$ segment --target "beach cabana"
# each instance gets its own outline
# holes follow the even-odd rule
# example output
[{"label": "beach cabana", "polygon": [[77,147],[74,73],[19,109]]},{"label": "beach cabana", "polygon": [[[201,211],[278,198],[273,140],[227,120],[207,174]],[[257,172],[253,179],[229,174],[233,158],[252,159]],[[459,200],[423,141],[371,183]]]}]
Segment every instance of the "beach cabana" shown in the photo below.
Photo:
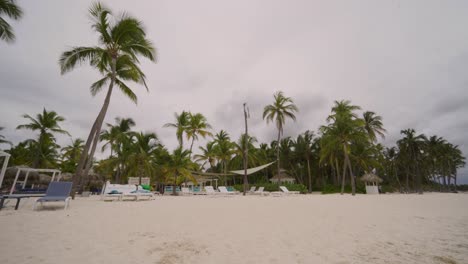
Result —
[{"label": "beach cabana", "polygon": [[275,183],[291,183],[291,184],[295,183],[295,178],[294,178],[287,174],[286,170],[282,169],[280,169],[280,173],[276,175],[271,178],[270,177],[270,182]]},{"label": "beach cabana", "polygon": [[379,185],[383,180],[379,177],[376,175],[372,173],[368,173],[359,178],[362,180],[361,181],[365,182],[366,190],[366,194],[379,194],[379,188],[378,190]]},{"label": "beach cabana", "polygon": [[[14,191],[17,183],[21,183],[22,184],[22,188],[25,188],[29,175],[31,172],[35,172],[39,173],[43,172],[48,173],[52,173],[52,175],[50,178],[50,182],[53,182],[54,180],[59,181],[61,177],[61,171],[56,169],[40,169],[25,167],[16,167],[17,170],[16,175],[9,194],[11,195]],[[20,174],[22,171],[26,173],[25,177],[23,181],[18,181]]]}]

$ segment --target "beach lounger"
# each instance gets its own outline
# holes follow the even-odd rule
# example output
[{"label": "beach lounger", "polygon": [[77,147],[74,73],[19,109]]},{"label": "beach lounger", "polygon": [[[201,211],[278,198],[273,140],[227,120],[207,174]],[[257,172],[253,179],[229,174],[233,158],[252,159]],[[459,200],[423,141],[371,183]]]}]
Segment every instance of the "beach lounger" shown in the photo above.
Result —
[{"label": "beach lounger", "polygon": [[281,186],[279,187],[282,192],[289,195],[290,194],[300,194],[300,192],[298,191],[289,191],[285,186]]},{"label": "beach lounger", "polygon": [[183,187],[181,188],[182,192],[181,190],[182,195],[191,195],[194,193],[187,187]]},{"label": "beach lounger", "polygon": [[204,189],[205,187],[205,191],[207,195],[218,195],[222,193],[219,192],[214,190],[213,186],[205,186]]},{"label": "beach lounger", "polygon": [[33,210],[34,209],[35,211],[37,204],[37,203],[41,203],[41,207],[42,207],[44,202],[50,202],[61,201],[65,202],[64,210],[65,209],[67,209],[69,205],[69,201],[71,197],[69,196],[72,188],[72,182],[51,182],[48,187],[45,196],[38,199],[34,204]]},{"label": "beach lounger", "polygon": [[206,192],[201,190],[202,189],[198,186],[194,186],[192,190],[192,194],[195,195],[206,195]]},{"label": "beach lounger", "polygon": [[248,192],[248,193],[253,194],[255,192],[256,188],[255,186],[252,186]]},{"label": "beach lounger", "polygon": [[257,191],[253,192],[254,195],[268,195],[271,193],[264,191],[264,188],[266,187],[259,187]]},{"label": "beach lounger", "polygon": [[218,189],[221,194],[230,195],[234,195],[240,193],[237,191],[230,191],[224,186],[219,186]]},{"label": "beach lounger", "polygon": [[150,191],[144,190],[141,186],[133,185],[109,184],[111,183],[107,181],[103,189],[102,198],[104,200],[111,200],[115,198],[121,201],[125,198],[132,198],[136,201],[143,197],[148,200],[153,198],[155,196]]}]

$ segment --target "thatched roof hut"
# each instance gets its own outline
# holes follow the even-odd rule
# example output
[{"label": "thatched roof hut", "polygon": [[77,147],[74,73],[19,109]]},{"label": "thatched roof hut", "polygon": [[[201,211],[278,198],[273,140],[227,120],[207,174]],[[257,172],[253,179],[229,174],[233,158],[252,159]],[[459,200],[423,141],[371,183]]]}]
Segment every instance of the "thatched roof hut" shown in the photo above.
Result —
[{"label": "thatched roof hut", "polygon": [[280,173],[276,175],[274,175],[271,179],[270,177],[270,182],[277,183],[285,182],[288,183],[295,183],[295,178],[287,174],[287,171],[283,169],[280,169]]},{"label": "thatched roof hut", "polygon": [[372,173],[367,173],[361,177],[360,180],[365,182],[368,183],[381,183],[383,180],[379,177],[376,175]]}]

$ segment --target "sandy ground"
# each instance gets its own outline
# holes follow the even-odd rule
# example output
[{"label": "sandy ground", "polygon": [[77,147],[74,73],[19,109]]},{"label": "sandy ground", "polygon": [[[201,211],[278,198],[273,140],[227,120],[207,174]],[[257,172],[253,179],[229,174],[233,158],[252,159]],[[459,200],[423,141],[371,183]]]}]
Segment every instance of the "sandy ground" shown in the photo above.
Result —
[{"label": "sandy ground", "polygon": [[0,212],[0,263],[51,263],[88,263],[311,263],[468,263],[468,194],[426,194],[422,195],[384,195],[376,196],[304,195],[285,197],[238,196],[234,197],[157,197],[152,201],[103,202],[96,197],[75,199],[67,211],[52,205],[41,211],[32,211],[33,199],[23,201],[18,211],[13,211],[12,202]]}]

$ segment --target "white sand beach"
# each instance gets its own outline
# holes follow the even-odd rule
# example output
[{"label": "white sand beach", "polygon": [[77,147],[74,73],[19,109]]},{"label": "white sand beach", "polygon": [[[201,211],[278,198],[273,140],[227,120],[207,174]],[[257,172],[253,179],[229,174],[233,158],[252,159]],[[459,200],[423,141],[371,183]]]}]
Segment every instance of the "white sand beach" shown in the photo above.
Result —
[{"label": "white sand beach", "polygon": [[58,206],[39,211],[32,211],[33,200],[23,201],[18,211],[14,211],[11,204],[0,212],[0,262],[4,264],[15,263],[69,263],[225,263],[468,263],[468,194],[435,194],[427,193],[423,195],[401,195],[397,194],[376,196],[304,195],[285,197],[166,197],[158,196],[154,201],[102,202],[96,197],[75,199],[67,211]]}]

